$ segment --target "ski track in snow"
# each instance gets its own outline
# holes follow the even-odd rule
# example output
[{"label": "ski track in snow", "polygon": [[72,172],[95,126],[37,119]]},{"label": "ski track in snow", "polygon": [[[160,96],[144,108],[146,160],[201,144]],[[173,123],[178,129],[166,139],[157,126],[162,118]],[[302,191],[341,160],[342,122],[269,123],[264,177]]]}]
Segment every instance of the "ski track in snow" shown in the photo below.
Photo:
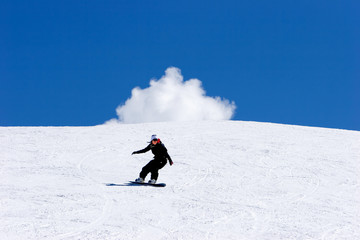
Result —
[{"label": "ski track in snow", "polygon": [[102,211],[99,217],[95,219],[89,224],[85,226],[70,232],[56,236],[55,239],[62,239],[77,236],[86,231],[89,230],[93,229],[94,227],[99,225],[105,221],[107,217],[109,217],[112,206],[110,196],[106,193],[104,185],[100,183],[95,179],[90,176],[83,170],[82,166],[90,156],[92,156],[96,154],[99,154],[106,151],[106,147],[92,153],[88,154],[84,157],[82,159],[77,166],[77,168],[81,174],[89,183],[91,186],[91,184],[98,187],[101,192],[103,192],[102,194],[104,201],[104,206]]},{"label": "ski track in snow", "polygon": [[[360,239],[360,189],[359,182],[360,132],[251,122],[213,121],[215,122],[161,123],[113,125],[79,128],[75,127],[55,128],[0,128],[1,173],[0,194],[0,239],[325,239]],[[140,170],[152,157],[151,153],[131,156],[131,152],[145,147],[149,136],[156,132],[165,144],[174,161],[174,166],[166,165],[160,172],[159,182],[166,182],[166,188],[157,188],[127,185],[128,181],[136,178]]]}]

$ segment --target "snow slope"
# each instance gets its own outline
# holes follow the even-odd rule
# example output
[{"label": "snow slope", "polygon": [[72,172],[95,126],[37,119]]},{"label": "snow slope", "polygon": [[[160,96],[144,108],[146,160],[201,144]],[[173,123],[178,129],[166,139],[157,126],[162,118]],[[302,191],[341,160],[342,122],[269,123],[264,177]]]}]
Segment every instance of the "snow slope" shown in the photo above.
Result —
[{"label": "snow slope", "polygon": [[[88,127],[4,127],[0,129],[0,239],[360,239],[360,132],[263,123],[232,121],[159,123],[111,125]],[[155,133],[162,139],[174,161],[174,166],[165,166],[160,172],[159,182],[166,182],[166,188],[157,188],[142,186],[128,186],[127,182],[136,178],[141,169],[152,157],[152,153],[131,156],[132,151],[144,148],[150,136]]]}]

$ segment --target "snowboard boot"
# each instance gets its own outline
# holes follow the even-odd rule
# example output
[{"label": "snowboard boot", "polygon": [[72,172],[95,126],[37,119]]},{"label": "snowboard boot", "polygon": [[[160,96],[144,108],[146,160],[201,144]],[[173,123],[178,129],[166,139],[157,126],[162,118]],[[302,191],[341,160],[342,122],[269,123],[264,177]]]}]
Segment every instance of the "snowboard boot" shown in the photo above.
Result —
[{"label": "snowboard boot", "polygon": [[151,179],[151,181],[150,179],[148,183],[151,184],[155,184],[156,182],[156,180],[155,179]]},{"label": "snowboard boot", "polygon": [[144,179],[142,178],[137,178],[135,181],[135,182],[144,183]]}]

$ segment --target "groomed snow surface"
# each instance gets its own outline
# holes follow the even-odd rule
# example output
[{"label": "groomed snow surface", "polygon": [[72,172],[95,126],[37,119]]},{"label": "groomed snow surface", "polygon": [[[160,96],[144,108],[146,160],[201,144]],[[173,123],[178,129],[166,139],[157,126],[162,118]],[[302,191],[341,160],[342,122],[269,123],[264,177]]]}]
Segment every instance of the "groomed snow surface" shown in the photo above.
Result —
[{"label": "groomed snow surface", "polygon": [[[360,131],[351,131],[262,123],[233,121],[213,121],[207,122],[158,123],[138,124],[112,124],[90,127],[0,127],[0,239],[179,239],[360,239]],[[127,181],[136,179],[140,170],[152,157],[151,152],[131,156],[132,151],[144,148],[152,134],[157,134],[165,144],[174,162],[173,166],[166,165],[160,172],[158,181],[168,184],[164,189],[145,186],[129,186]]]}]

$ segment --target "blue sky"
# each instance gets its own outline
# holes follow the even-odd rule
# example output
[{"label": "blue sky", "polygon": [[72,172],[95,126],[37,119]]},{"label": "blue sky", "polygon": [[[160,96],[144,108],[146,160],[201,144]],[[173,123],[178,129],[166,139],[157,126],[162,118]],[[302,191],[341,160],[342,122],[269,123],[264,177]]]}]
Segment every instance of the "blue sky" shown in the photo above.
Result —
[{"label": "blue sky", "polygon": [[151,78],[161,78],[167,68],[173,66],[180,69],[185,79],[196,78],[201,80],[207,96],[218,96],[234,101],[237,107],[233,120],[256,121],[360,130],[360,40],[359,21],[360,3],[356,1],[287,1],[167,1],[152,0],[138,1],[134,0],[80,1],[32,1],[6,0],[0,3],[0,126],[84,126],[100,124],[116,116],[115,109],[129,98],[134,87],[147,88]]}]

